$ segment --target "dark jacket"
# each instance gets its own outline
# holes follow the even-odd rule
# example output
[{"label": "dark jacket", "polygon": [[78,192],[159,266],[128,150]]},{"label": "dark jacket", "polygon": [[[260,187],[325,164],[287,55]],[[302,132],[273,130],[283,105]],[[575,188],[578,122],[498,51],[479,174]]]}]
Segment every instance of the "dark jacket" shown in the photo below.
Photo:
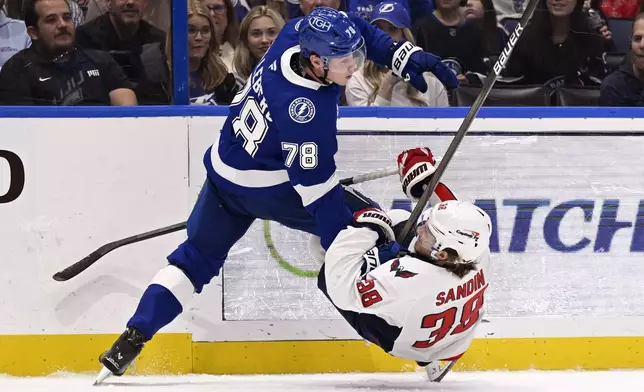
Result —
[{"label": "dark jacket", "polygon": [[77,42],[79,46],[109,52],[121,66],[130,81],[138,83],[143,72],[140,57],[144,45],[158,42],[161,46],[165,45],[165,40],[166,34],[161,30],[142,19],[137,34],[132,40],[125,41],[121,40],[112,24],[108,13],[94,19],[83,25],[78,27],[77,32]]},{"label": "dark jacket", "polygon": [[529,25],[525,33],[526,37],[521,37],[510,57],[506,70],[506,76],[523,76],[522,84],[536,85],[545,83],[557,78],[565,80],[566,84],[575,85],[580,84],[576,81],[581,77],[595,77],[601,79],[604,75],[604,65],[602,59],[604,41],[600,36],[593,40],[581,33],[571,32],[567,40],[560,44],[552,43],[549,37],[535,36],[536,31],[530,31]]},{"label": "dark jacket", "polygon": [[457,73],[475,72],[486,74],[488,69],[484,62],[484,58],[488,56],[485,50],[484,37],[483,32],[477,24],[467,21],[457,26],[446,26],[433,14],[429,14],[417,21],[414,25],[412,31],[416,40],[416,44],[424,50],[442,58],[443,60],[451,59],[458,62]]},{"label": "dark jacket", "polygon": [[606,40],[599,34],[595,33],[590,30],[588,18],[582,11],[583,1],[577,1],[573,10],[569,17],[569,33],[564,42],[555,44],[551,39],[553,30],[552,21],[547,5],[547,0],[540,0],[534,14],[517,43],[506,66],[505,76],[523,76],[522,84],[536,85],[540,84],[553,85],[589,85],[593,83],[597,84],[606,75],[602,56],[605,50]]},{"label": "dark jacket", "polygon": [[644,106],[644,82],[634,74],[632,62],[628,61],[604,79],[601,86],[599,102],[601,106]]},{"label": "dark jacket", "polygon": [[54,59],[41,55],[34,46],[19,52],[7,61],[0,72],[0,105],[111,105],[109,94],[113,90],[132,87],[118,65],[110,55],[104,52],[75,47],[66,53]]}]

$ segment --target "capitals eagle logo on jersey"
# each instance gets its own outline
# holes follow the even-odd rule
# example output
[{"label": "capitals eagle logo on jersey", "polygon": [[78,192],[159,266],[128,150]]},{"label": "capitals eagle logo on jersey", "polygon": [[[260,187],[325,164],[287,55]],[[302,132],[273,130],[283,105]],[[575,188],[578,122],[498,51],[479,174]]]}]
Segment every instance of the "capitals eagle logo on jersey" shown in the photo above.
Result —
[{"label": "capitals eagle logo on jersey", "polygon": [[399,259],[397,259],[392,262],[390,269],[390,273],[395,271],[395,277],[399,277],[407,279],[407,278],[411,278],[417,275],[418,275],[418,273],[412,272],[404,269],[404,267],[400,265],[400,263]]}]

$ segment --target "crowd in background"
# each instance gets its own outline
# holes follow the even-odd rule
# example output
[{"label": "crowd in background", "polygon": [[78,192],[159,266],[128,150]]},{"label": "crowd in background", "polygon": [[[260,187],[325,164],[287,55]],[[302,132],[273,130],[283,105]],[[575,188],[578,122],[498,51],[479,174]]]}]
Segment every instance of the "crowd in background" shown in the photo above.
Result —
[{"label": "crowd in background", "polygon": [[[458,77],[462,87],[449,93],[435,77],[427,73],[428,92],[422,94],[386,68],[368,61],[350,80],[343,95],[342,104],[353,106],[412,106],[429,107],[471,104],[506,45],[529,0],[257,0],[188,0],[188,49],[189,91],[192,104],[227,105],[242,87],[285,23],[321,5],[343,10],[367,19],[395,40],[407,40],[442,58]],[[160,105],[173,103],[171,17],[171,0],[0,0],[0,105]],[[524,105],[641,106],[644,102],[644,16],[641,12],[643,0],[534,0],[539,3],[485,105]]]}]

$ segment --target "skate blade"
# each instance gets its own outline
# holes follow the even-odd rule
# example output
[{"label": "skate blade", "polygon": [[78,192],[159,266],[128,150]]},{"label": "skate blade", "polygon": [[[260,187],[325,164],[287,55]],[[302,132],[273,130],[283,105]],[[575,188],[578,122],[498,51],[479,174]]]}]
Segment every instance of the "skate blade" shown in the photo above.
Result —
[{"label": "skate blade", "polygon": [[96,386],[100,384],[106,379],[112,375],[112,373],[110,370],[103,366],[99,374],[96,378],[93,385]]},{"label": "skate blade", "polygon": [[430,371],[426,368],[427,375],[430,382],[436,383],[440,383],[443,379],[450,371],[454,365],[455,365],[456,361],[450,361],[446,363],[440,363],[439,370],[435,372],[430,374]]}]

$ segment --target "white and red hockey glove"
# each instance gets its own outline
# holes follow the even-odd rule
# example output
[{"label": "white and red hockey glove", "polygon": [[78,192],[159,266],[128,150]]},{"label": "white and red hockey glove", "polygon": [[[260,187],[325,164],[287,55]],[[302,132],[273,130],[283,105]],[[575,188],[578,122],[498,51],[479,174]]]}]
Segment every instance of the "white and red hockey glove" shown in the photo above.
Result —
[{"label": "white and red hockey glove", "polygon": [[368,208],[361,210],[354,213],[354,227],[366,227],[378,233],[378,240],[376,245],[380,245],[395,240],[393,228],[393,222],[385,212],[376,208]]},{"label": "white and red hockey glove", "polygon": [[403,192],[414,202],[418,201],[422,195],[425,187],[429,184],[431,177],[435,171],[435,162],[431,150],[427,148],[416,148],[407,150],[398,155],[397,161]]},{"label": "white and red hockey glove", "polygon": [[[407,150],[400,154],[397,159],[403,192],[414,202],[418,201],[431,180],[431,178],[435,171],[435,161],[431,152],[428,148],[416,148]],[[444,201],[452,200],[456,200],[455,196],[447,186],[439,182],[429,200],[429,205],[434,205]]]}]

